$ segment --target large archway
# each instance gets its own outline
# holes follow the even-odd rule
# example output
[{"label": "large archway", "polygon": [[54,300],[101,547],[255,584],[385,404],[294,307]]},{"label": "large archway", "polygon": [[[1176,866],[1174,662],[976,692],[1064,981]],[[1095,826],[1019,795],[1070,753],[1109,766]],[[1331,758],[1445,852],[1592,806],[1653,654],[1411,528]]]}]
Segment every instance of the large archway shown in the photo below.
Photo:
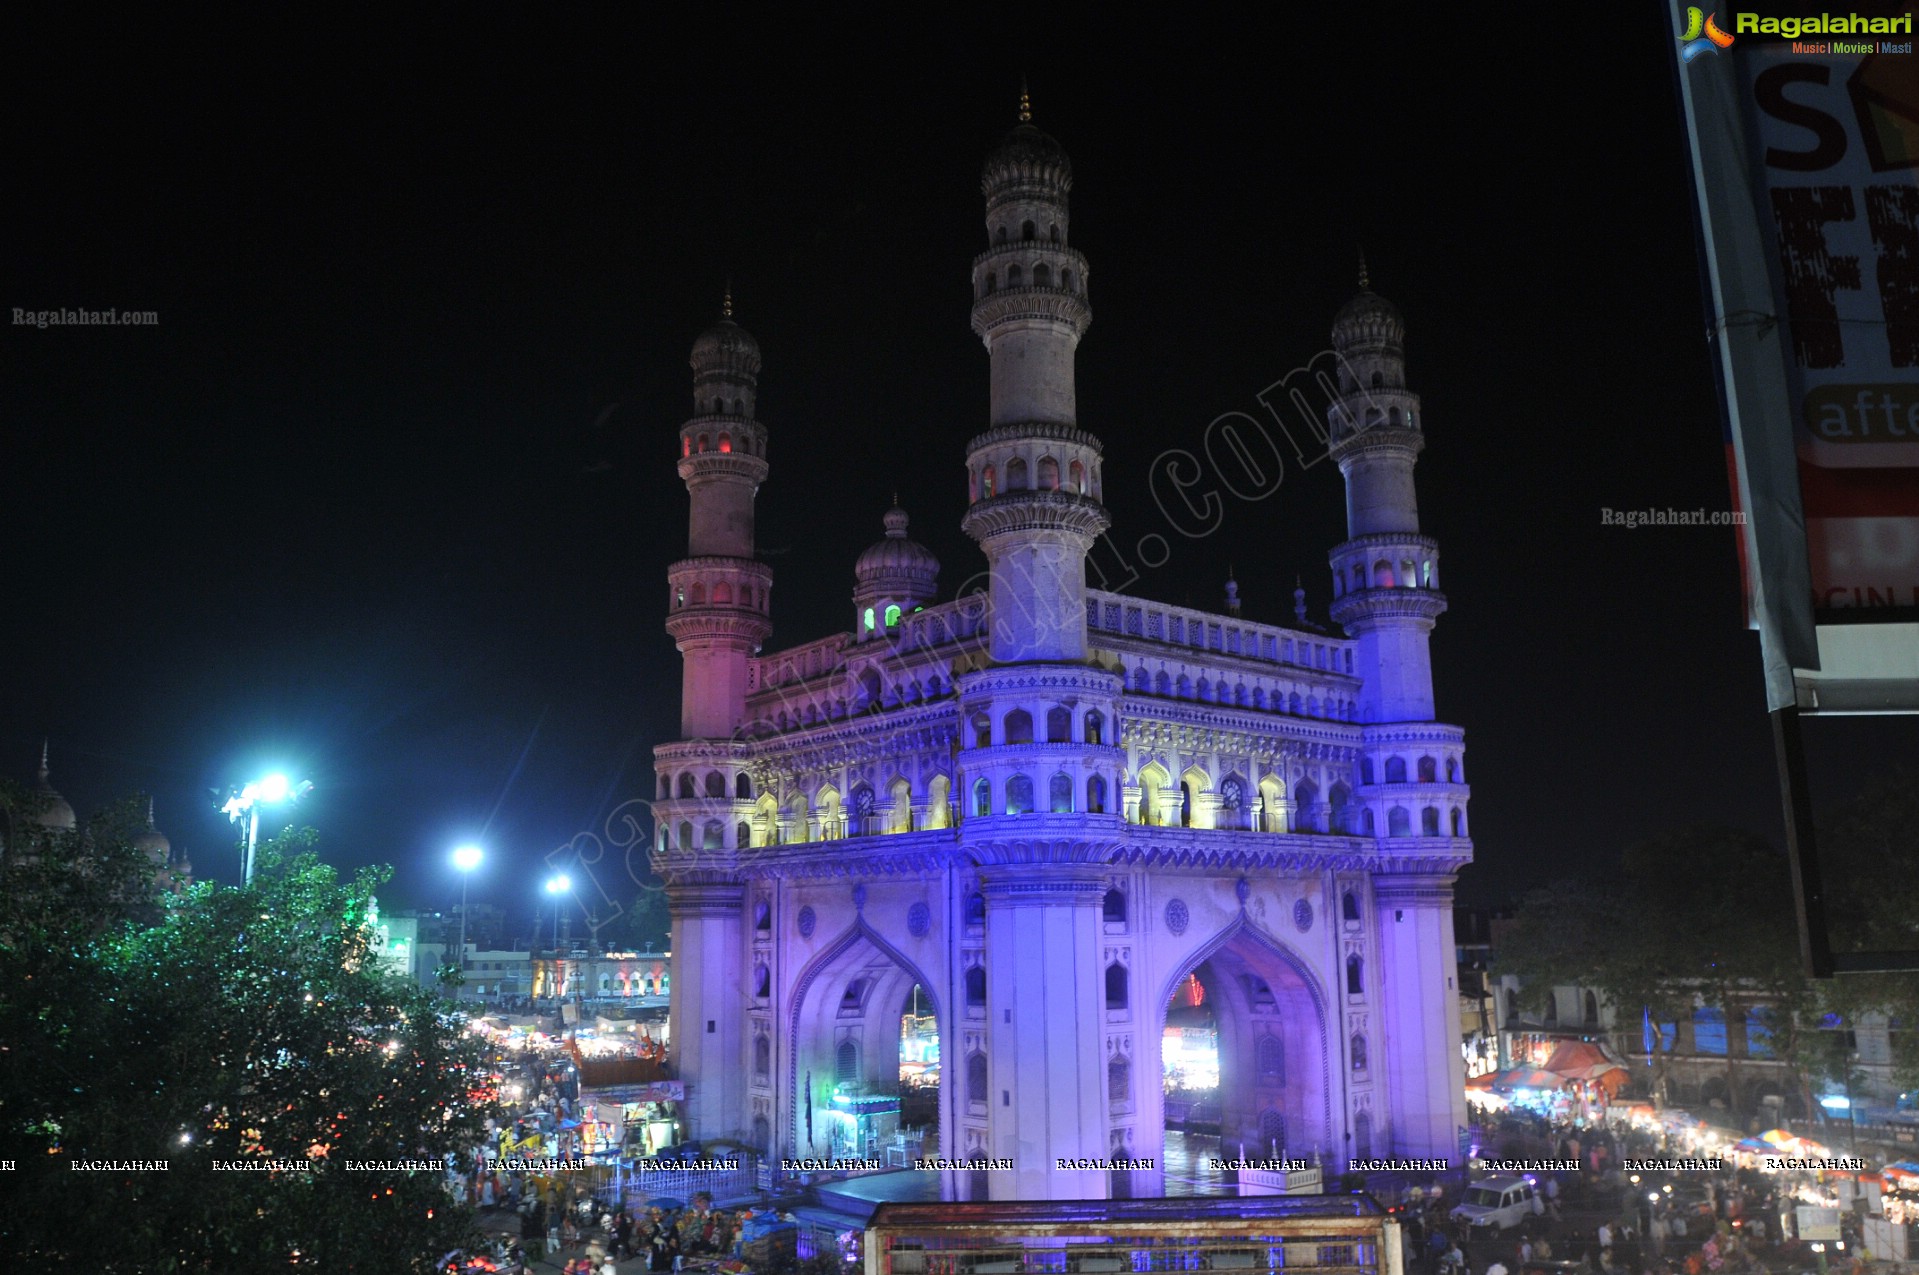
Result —
[{"label": "large archway", "polygon": [[868,1159],[897,1166],[940,1153],[940,1009],[932,985],[895,949],[861,921],[817,957],[802,974],[795,991],[790,1028],[789,1112],[781,1155],[797,1158]]},{"label": "large archway", "polygon": [[1210,1158],[1308,1157],[1334,1147],[1329,1049],[1324,998],[1303,961],[1242,918],[1201,949],[1160,998],[1161,1055],[1166,1093],[1165,1193],[1170,1195],[1230,1193],[1229,1181],[1207,1167]]}]

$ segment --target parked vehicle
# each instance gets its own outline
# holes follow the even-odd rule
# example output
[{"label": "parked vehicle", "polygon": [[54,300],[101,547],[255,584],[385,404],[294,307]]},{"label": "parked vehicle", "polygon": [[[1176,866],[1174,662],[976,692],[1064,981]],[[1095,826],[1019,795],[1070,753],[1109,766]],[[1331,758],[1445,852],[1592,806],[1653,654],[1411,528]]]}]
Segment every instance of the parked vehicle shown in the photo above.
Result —
[{"label": "parked vehicle", "polygon": [[1460,1204],[1449,1215],[1455,1220],[1476,1228],[1493,1228],[1503,1232],[1534,1216],[1544,1214],[1545,1207],[1534,1181],[1529,1177],[1507,1175],[1487,1178],[1469,1185]]}]

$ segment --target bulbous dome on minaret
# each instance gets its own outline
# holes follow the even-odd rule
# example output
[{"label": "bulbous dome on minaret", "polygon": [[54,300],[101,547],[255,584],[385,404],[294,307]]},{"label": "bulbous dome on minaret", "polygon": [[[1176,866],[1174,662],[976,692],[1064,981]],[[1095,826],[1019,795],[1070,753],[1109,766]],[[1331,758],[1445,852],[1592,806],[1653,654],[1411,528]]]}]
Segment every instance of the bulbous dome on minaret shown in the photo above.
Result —
[{"label": "bulbous dome on minaret", "polygon": [[856,562],[855,570],[858,593],[882,596],[897,602],[921,604],[934,597],[940,564],[932,551],[907,536],[908,515],[896,506],[885,515],[885,537],[864,551]]},{"label": "bulbous dome on minaret", "polygon": [[132,845],[147,857],[156,867],[165,865],[171,856],[170,840],[156,828],[153,803],[150,798],[147,826],[133,838]]},{"label": "bulbous dome on minaret", "polygon": [[1405,327],[1402,315],[1394,304],[1371,290],[1368,273],[1362,256],[1359,277],[1360,291],[1337,312],[1332,329],[1332,338],[1335,349],[1342,350],[1371,347],[1402,347],[1404,342]]},{"label": "bulbous dome on minaret", "polygon": [[61,831],[73,831],[77,825],[77,819],[73,807],[50,784],[49,777],[48,748],[43,740],[43,752],[36,778],[35,790],[43,800],[42,808],[30,817],[32,822],[45,829]]},{"label": "bulbous dome on minaret", "polygon": [[1072,182],[1071,161],[1061,143],[1032,124],[1029,96],[1022,86],[1018,125],[989,153],[982,170],[982,194],[988,197],[990,210],[1000,200],[1017,197],[1022,192],[1062,195],[1070,191]]},{"label": "bulbous dome on minaret", "polygon": [[761,351],[756,339],[730,317],[724,317],[699,335],[693,344],[689,362],[696,375],[711,372],[742,374],[756,377],[761,368]]}]

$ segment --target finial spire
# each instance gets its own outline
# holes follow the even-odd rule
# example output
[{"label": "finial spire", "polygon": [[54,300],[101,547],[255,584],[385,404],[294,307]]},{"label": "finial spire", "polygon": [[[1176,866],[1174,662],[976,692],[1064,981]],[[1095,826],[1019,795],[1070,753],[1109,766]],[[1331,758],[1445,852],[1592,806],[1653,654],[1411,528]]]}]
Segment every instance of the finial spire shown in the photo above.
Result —
[{"label": "finial spire", "polygon": [[1369,273],[1363,248],[1361,245],[1358,252],[1358,286],[1363,291],[1370,290],[1370,284]]},{"label": "finial spire", "polygon": [[38,778],[43,784],[47,781],[50,773],[49,762],[49,751],[47,738],[43,737],[42,755],[38,771]]},{"label": "finial spire", "polygon": [[723,296],[722,317],[726,319],[732,319],[733,307],[731,288],[731,282],[729,277],[725,285]]},{"label": "finial spire", "polygon": [[1022,73],[1018,115],[1018,122],[1023,124],[1031,122],[1030,97],[1026,77]]},{"label": "finial spire", "polygon": [[150,830],[156,827],[155,814],[155,803],[154,799],[151,795],[149,798],[148,823],[147,825]]},{"label": "finial spire", "polygon": [[1302,626],[1306,622],[1306,594],[1300,577],[1296,575],[1296,587],[1294,593],[1295,606],[1294,611],[1297,620]]}]

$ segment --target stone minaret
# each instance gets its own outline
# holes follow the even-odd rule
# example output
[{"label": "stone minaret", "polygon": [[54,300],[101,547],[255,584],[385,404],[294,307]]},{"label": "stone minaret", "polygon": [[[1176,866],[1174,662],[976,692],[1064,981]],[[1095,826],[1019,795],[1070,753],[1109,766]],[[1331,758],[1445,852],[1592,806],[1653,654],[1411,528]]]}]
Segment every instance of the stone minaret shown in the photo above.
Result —
[{"label": "stone minaret", "polygon": [[1097,1198],[1109,1193],[1107,1173],[1053,1170],[1053,1157],[1104,1158],[1122,1137],[1109,1114],[1131,1096],[1109,1096],[1101,911],[1104,871],[1120,844],[1124,754],[1117,748],[1122,679],[1088,660],[1084,558],[1109,521],[1101,501],[1101,444],[1075,423],[1075,349],[1090,320],[1084,257],[1067,246],[1070,165],[1061,145],[1033,126],[1023,93],[1018,125],[986,160],[982,182],[990,247],[974,260],[973,324],[991,359],[990,428],[969,444],[970,505],[963,524],[990,560],[990,662],[955,679],[962,710],[960,849],[977,871],[987,914],[977,966],[956,973],[947,995],[980,1022],[990,1102],[956,1104],[952,1112],[961,1151],[1011,1159],[1016,1171],[981,1175],[992,1198]]},{"label": "stone minaret", "polygon": [[1068,246],[1071,164],[1059,143],[1032,125],[1026,95],[1022,92],[1018,126],[987,158],[982,177],[989,248],[974,259],[972,325],[990,352],[990,428],[968,444],[970,505],[962,527],[982,545],[990,564],[991,651],[997,662],[1080,661],[1086,657],[1085,557],[1094,539],[1110,524],[1101,502],[1100,440],[1077,428],[1074,363],[1077,344],[1090,322],[1086,259]]},{"label": "stone minaret", "polygon": [[1413,469],[1423,444],[1417,396],[1406,388],[1404,365],[1404,323],[1396,307],[1371,291],[1362,259],[1359,292],[1337,315],[1331,336],[1340,361],[1340,395],[1329,411],[1330,451],[1346,482],[1348,539],[1330,554],[1336,590],[1331,615],[1359,644],[1355,668],[1363,678],[1360,703],[1362,722],[1429,722],[1435,718],[1428,636],[1446,601],[1438,586],[1437,542],[1420,533]]},{"label": "stone minaret", "polygon": [[[1456,769],[1464,733],[1436,722],[1428,636],[1447,603],[1439,588],[1437,543],[1420,531],[1413,470],[1423,441],[1418,397],[1405,387],[1403,321],[1396,307],[1371,291],[1362,257],[1358,293],[1337,315],[1331,335],[1340,361],[1340,395],[1329,411],[1331,453],[1347,482],[1348,539],[1331,552],[1335,594],[1330,614],[1358,644],[1354,669],[1362,678],[1360,709],[1365,728],[1360,799],[1379,820],[1381,855],[1371,874],[1378,939],[1377,1014],[1384,1042],[1385,1140],[1394,1155],[1456,1158],[1465,1121],[1462,1060],[1455,1049],[1424,1052],[1418,1044],[1459,1040],[1458,998],[1448,975],[1454,969],[1453,873],[1463,849],[1464,774]],[[1431,775],[1403,767],[1407,749],[1428,753],[1436,761]]]},{"label": "stone minaret", "polygon": [[768,471],[765,428],[754,418],[760,351],[754,338],[732,320],[730,289],[721,320],[698,337],[692,348],[694,414],[682,425],[678,471],[690,494],[688,557],[671,566],[668,628],[683,656],[682,739],[729,739],[744,724],[748,664],[770,632],[768,597],[772,570],[754,559],[754,498]]}]

